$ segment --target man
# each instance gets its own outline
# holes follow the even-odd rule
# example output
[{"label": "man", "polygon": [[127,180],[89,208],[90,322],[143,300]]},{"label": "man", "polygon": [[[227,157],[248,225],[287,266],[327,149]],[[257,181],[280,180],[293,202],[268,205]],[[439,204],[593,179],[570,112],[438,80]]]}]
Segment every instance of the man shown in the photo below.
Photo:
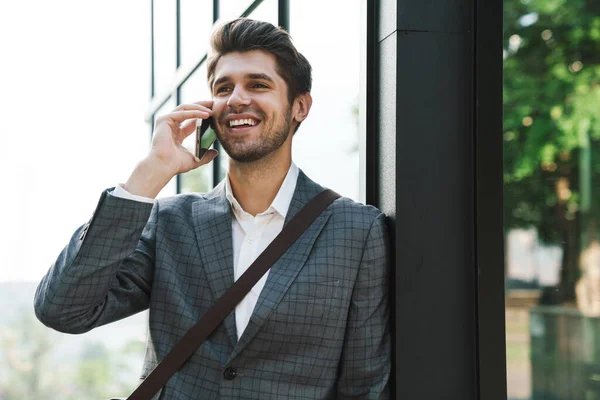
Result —
[{"label": "man", "polygon": [[[323,188],[308,178],[291,160],[292,137],[311,109],[311,68],[307,60],[297,52],[286,32],[267,23],[242,18],[219,26],[211,36],[212,54],[208,62],[208,80],[214,100],[180,105],[173,112],[157,118],[150,154],[138,164],[125,184],[104,191],[91,221],[79,229],[39,285],[35,298],[36,315],[44,324],[60,331],[78,334],[149,308],[149,335],[142,379],[146,376],[188,330],[200,319],[279,233],[286,222]],[[270,399],[387,398],[391,359],[387,296],[388,277],[385,217],[379,210],[342,198],[333,202],[280,259],[155,397],[163,399]],[[185,194],[159,200],[153,199],[172,177],[211,161],[217,155],[214,149],[201,163],[181,144],[194,130],[197,120],[212,117],[219,141],[230,157],[227,178],[208,194]]]}]

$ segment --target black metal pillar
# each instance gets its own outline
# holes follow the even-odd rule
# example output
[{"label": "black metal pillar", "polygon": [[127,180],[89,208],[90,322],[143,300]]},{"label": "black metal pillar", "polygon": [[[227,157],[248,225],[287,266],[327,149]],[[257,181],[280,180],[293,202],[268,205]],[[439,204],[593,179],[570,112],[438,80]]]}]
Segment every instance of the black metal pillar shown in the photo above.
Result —
[{"label": "black metal pillar", "polygon": [[502,77],[503,50],[502,45],[503,13],[502,0],[477,0],[475,6],[475,72],[474,113],[475,133],[476,243],[478,334],[478,370],[480,399],[507,399],[506,375],[506,360],[504,278],[503,182],[502,131],[502,108],[503,100]]},{"label": "black metal pillar", "polygon": [[368,18],[370,26],[367,55],[373,57],[368,83],[372,110],[367,109],[367,188],[373,188],[373,193],[367,192],[367,202],[379,206],[390,218],[394,282],[393,296],[394,330],[394,399],[506,399],[503,286],[501,115],[502,93],[501,68],[502,44],[501,40],[502,0],[488,0],[484,11],[483,0],[408,1],[404,0],[374,0]]}]

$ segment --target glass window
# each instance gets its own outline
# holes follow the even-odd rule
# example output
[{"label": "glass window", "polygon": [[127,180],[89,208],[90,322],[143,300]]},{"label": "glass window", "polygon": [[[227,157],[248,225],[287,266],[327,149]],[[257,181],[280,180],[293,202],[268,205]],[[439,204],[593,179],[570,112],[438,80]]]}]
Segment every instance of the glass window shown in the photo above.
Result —
[{"label": "glass window", "polygon": [[204,63],[182,84],[180,93],[181,97],[181,103],[191,103],[203,100],[212,100],[212,95],[208,87],[206,79],[207,70],[206,63]]},{"label": "glass window", "polygon": [[[159,198],[171,196],[177,193],[177,188],[176,177],[173,177],[165,187],[161,190],[157,196]],[[166,114],[172,111],[176,107],[175,102],[171,96],[167,102],[160,107],[155,114],[155,120],[159,116]]]},{"label": "glass window", "polygon": [[[314,0],[290,0],[290,33],[299,51],[306,56],[313,68],[313,81],[312,90],[313,104],[309,115],[295,134],[293,146],[293,157],[298,166],[311,178],[341,194],[359,200],[358,110],[360,61],[360,29],[361,21],[360,2],[346,2],[342,8],[339,3]],[[323,41],[324,31],[314,27],[327,27],[327,45]]]},{"label": "glass window", "polygon": [[[191,103],[203,100],[210,100],[212,97],[206,82],[206,63],[203,63],[184,83],[181,88],[181,103]],[[212,162],[181,175],[180,188],[180,193],[197,192],[208,192],[213,186],[212,177],[214,164]],[[193,133],[184,140],[183,145],[193,153],[195,150],[195,133]]]},{"label": "glass window", "polygon": [[230,159],[223,147],[220,147],[219,154],[219,163],[218,180],[220,181],[225,178],[228,170],[229,162]]},{"label": "glass window", "polygon": [[277,26],[278,24],[278,4],[277,0],[263,0],[252,12],[247,18],[269,22]]},{"label": "glass window", "polygon": [[186,66],[197,63],[201,58],[209,50],[209,37],[212,30],[213,18],[213,0],[180,0],[180,38],[181,66]]},{"label": "glass window", "polygon": [[159,94],[169,90],[168,86],[173,78],[176,70],[176,10],[174,1],[154,1],[154,29],[153,33],[154,47],[154,74],[155,94]]},{"label": "glass window", "polygon": [[516,399],[600,399],[600,223],[600,57],[600,9],[587,6],[585,2],[542,0],[506,0],[504,4],[504,193],[506,240],[506,334],[508,397]]},{"label": "glass window", "polygon": [[252,4],[256,2],[260,2],[261,0],[252,1],[250,0],[219,0],[219,21],[225,21],[234,19],[240,17],[247,8]]}]

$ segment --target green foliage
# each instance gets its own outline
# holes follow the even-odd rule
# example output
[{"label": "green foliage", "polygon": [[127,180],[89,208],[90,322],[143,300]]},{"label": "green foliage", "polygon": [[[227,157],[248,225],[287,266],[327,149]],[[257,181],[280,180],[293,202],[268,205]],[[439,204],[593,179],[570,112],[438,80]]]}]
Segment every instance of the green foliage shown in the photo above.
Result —
[{"label": "green foliage", "polygon": [[11,327],[0,327],[0,398],[8,400],[25,399],[48,400],[56,398],[56,393],[49,390],[49,382],[42,377],[44,371],[53,369],[50,363],[50,355],[57,340],[56,335],[49,334],[41,329],[36,329],[36,324],[40,325],[31,314],[22,313],[26,316],[14,322]]},{"label": "green foliage", "polygon": [[212,171],[211,164],[206,165],[190,171],[180,176],[181,182],[181,193],[203,193],[208,192],[211,188],[210,184]]},{"label": "green foliage", "polygon": [[139,371],[140,365],[132,366],[131,358],[141,358],[145,346],[139,341],[132,341],[124,344],[123,348],[118,351],[110,350],[101,343],[87,343],[76,358],[65,357],[56,346],[70,339],[41,325],[31,312],[23,311],[23,317],[6,327],[0,327],[0,400],[52,400],[56,399],[67,400],[93,400],[128,396],[137,384],[137,373],[132,373],[132,368]]},{"label": "green foliage", "polygon": [[[591,206],[585,217],[591,220],[597,219],[600,210],[594,205],[594,199],[600,199],[600,185],[596,185],[593,172],[600,171],[600,48],[600,2],[593,0],[512,0],[504,3],[504,149],[505,225],[507,229],[534,226],[538,229],[541,239],[547,242],[560,243],[565,239],[560,232],[561,219],[572,220],[581,212],[580,176],[583,168],[591,168],[590,186]],[[566,183],[568,190],[559,198],[558,183]],[[581,163],[584,154],[590,155],[586,163]]]}]

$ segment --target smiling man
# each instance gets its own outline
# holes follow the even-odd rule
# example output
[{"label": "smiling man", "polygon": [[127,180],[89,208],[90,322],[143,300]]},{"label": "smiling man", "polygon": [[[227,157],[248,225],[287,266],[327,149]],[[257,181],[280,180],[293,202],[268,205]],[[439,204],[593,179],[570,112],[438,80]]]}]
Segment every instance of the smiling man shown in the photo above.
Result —
[{"label": "smiling man", "polygon": [[[79,228],[39,285],[35,299],[36,314],[44,324],[62,332],[81,333],[149,308],[149,334],[142,378],[146,376],[192,326],[206,313],[281,231],[283,227],[310,199],[325,189],[307,177],[291,160],[293,136],[311,109],[311,66],[297,50],[286,32],[267,23],[240,18],[217,27],[211,38],[212,54],[208,61],[208,81],[214,99],[181,105],[157,119],[150,153],[136,167],[126,182],[103,192],[91,221]],[[377,399],[389,397],[388,382],[391,364],[388,301],[388,243],[384,215],[376,209],[342,197],[333,202],[297,241],[293,244],[154,398],[167,399]],[[212,118],[218,139],[230,157],[227,177],[208,194],[182,194],[158,200],[154,199],[174,175],[192,170],[215,158],[215,149],[200,162],[181,144],[193,131],[198,119]]]}]

